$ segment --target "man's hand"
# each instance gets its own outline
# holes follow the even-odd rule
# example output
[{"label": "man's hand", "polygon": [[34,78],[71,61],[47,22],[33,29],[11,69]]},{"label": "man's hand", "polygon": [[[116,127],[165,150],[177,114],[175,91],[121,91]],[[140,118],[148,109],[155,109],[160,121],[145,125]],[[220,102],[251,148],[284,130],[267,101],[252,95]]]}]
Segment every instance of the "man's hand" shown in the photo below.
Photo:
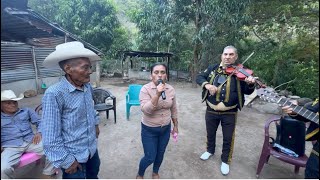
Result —
[{"label": "man's hand", "polygon": [[[293,112],[293,108],[292,108],[289,106],[284,106],[283,108],[282,106],[282,111],[287,114],[290,115],[295,115],[297,114]],[[289,101],[293,104],[296,105],[299,103],[295,100]]]},{"label": "man's hand", "polygon": [[97,139],[100,133],[99,126],[100,125],[96,125],[96,137]]},{"label": "man's hand", "polygon": [[218,89],[216,86],[210,84],[206,84],[205,87],[208,91],[209,91],[210,95],[214,95]]},{"label": "man's hand", "polygon": [[67,169],[64,171],[69,174],[73,174],[73,173],[77,172],[78,168],[82,171],[82,167],[77,161],[76,159],[71,166]]},{"label": "man's hand", "polygon": [[244,81],[248,84],[254,84],[256,82],[254,77],[252,76],[248,76],[250,77],[246,77]]},{"label": "man's hand", "polygon": [[40,142],[42,138],[41,133],[36,133],[32,140],[32,143],[35,144],[39,144],[39,142]]}]

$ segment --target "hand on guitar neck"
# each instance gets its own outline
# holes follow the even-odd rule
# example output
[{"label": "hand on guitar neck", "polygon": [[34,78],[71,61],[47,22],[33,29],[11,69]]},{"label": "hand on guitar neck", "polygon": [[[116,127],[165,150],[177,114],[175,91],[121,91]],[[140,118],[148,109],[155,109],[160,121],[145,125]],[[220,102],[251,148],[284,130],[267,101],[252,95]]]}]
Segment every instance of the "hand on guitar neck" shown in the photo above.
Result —
[{"label": "hand on guitar neck", "polygon": [[[283,112],[291,116],[295,116],[298,114],[294,112],[292,107],[288,105],[285,106],[283,106],[282,109]],[[290,100],[290,101],[292,104],[297,106],[298,104],[297,100]]]},{"label": "hand on guitar neck", "polygon": [[260,88],[258,89],[257,90],[257,94],[261,99],[269,102],[276,103],[283,107],[284,112],[285,112],[292,115],[296,114],[302,116],[307,119],[317,124],[319,124],[319,114],[311,111],[303,107],[296,105],[298,103],[294,101],[280,96],[273,90],[269,88]]}]

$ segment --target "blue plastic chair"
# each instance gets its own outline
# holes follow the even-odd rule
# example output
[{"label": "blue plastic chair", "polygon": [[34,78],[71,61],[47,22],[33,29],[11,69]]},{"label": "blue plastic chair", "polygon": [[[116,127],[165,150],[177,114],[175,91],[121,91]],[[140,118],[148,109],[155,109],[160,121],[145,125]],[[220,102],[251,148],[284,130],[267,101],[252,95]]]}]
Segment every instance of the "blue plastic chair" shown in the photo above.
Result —
[{"label": "blue plastic chair", "polygon": [[126,94],[126,114],[127,120],[129,120],[130,112],[131,105],[132,106],[140,106],[139,96],[141,88],[142,88],[142,85],[136,84],[133,84],[129,85],[129,88]]}]

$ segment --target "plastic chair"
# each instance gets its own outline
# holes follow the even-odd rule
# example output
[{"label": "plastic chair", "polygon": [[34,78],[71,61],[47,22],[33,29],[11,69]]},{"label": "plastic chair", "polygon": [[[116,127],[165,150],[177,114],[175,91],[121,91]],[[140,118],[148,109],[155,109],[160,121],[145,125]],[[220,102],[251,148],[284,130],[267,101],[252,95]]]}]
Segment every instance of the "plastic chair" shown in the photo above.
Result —
[{"label": "plastic chair", "polygon": [[131,84],[131,86],[130,84],[127,92],[126,95],[126,114],[127,120],[129,120],[130,112],[131,105],[132,106],[140,106],[139,96],[141,88],[142,88],[142,85],[136,84]]},{"label": "plastic chair", "polygon": [[30,152],[26,152],[28,153],[25,153],[21,156],[19,165],[15,168],[20,168],[27,165],[32,163],[35,162],[36,162],[37,166],[38,165],[42,162],[41,161],[42,156],[35,154],[37,153]]},{"label": "plastic chair", "polygon": [[[116,97],[111,94],[113,93],[105,89],[97,88],[93,90],[93,96],[94,104],[94,109],[100,112],[101,111],[106,111],[106,116],[108,120],[109,117],[109,110],[113,110],[114,112],[114,123],[116,123]],[[107,99],[110,98],[112,99],[112,104],[108,104],[106,103],[106,99]]]},{"label": "plastic chair", "polygon": [[38,105],[35,109],[35,112],[39,115],[41,115],[42,108],[42,104]]},{"label": "plastic chair", "polygon": [[256,173],[256,177],[259,178],[260,173],[265,163],[268,163],[270,156],[270,155],[280,160],[293,165],[295,166],[294,171],[297,175],[298,172],[300,167],[305,167],[307,162],[308,158],[305,154],[302,156],[296,158],[283,153],[278,151],[273,148],[271,143],[269,141],[269,128],[272,122],[273,123],[279,123],[281,117],[279,116],[274,116],[266,120],[265,127],[265,137],[264,142],[261,153]]},{"label": "plastic chair", "polygon": [[[35,154],[37,153],[29,152],[25,152],[27,153],[23,153],[23,154],[20,158],[20,162],[18,166],[15,168],[20,168],[25,166],[34,162],[38,165],[42,162],[41,161],[42,156]],[[35,111],[39,114],[40,110],[42,110],[42,106],[40,103],[40,105],[36,107]]]}]

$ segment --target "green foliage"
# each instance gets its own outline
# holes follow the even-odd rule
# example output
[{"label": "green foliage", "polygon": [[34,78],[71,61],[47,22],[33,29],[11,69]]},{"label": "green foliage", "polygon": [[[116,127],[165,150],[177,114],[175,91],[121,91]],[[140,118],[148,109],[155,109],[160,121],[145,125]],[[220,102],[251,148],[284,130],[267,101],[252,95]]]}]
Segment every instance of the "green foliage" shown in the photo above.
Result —
[{"label": "green foliage", "polygon": [[[125,31],[121,28],[118,20],[116,14],[116,10],[114,6],[113,1],[109,0],[75,0],[71,1],[59,0],[29,0],[29,6],[36,11],[40,13],[52,21],[57,23],[65,29],[102,50],[108,57],[110,55],[105,52],[109,52],[111,47],[123,47],[127,48],[131,44],[122,42],[128,39],[128,37]],[[124,43],[122,44],[115,44],[117,43]],[[116,53],[112,53],[113,55]]]},{"label": "green foliage", "polygon": [[203,45],[203,51],[202,53],[204,58],[201,59],[201,64],[202,69],[208,66],[209,63],[216,63],[220,61],[218,57],[222,52],[223,48],[228,45],[235,45],[242,39],[247,35],[243,28],[250,21],[250,16],[247,11],[250,1],[248,0],[215,0],[211,1],[206,1],[203,5],[201,13],[202,20],[201,21],[201,29],[198,36]]},{"label": "green foliage", "polygon": [[[252,20],[246,29],[250,34],[240,43],[240,47],[245,55],[255,51],[256,53],[247,64],[255,70],[257,76],[264,80],[267,84],[275,87],[279,86],[278,89],[287,89],[300,96],[314,98],[318,96],[319,92],[318,78],[319,74],[319,34],[318,36],[319,29],[318,25],[319,19],[319,2],[314,0],[310,1],[294,0],[296,1],[286,0],[272,0],[268,1],[256,0],[250,6],[249,11],[251,14]],[[293,82],[285,84],[293,79]]]},{"label": "green foliage", "polygon": [[161,51],[168,52],[176,45],[177,39],[181,37],[181,29],[183,29],[184,23],[180,21],[176,18],[172,12],[170,1],[144,0],[139,2],[139,7],[143,7],[138,9],[128,12],[131,18],[137,25],[140,31],[139,37],[138,38],[139,50],[152,51]]},{"label": "green foliage", "polygon": [[197,70],[202,70],[210,64],[220,62],[220,55],[224,47],[228,45],[235,45],[238,49],[240,61],[245,59],[250,53],[255,52],[245,65],[251,68],[259,78],[269,86],[278,87],[277,89],[288,89],[298,96],[313,98],[318,96],[319,92],[319,0],[313,0],[212,0],[208,1],[200,0],[127,0],[76,0],[72,1],[56,0],[44,0],[40,1],[34,0],[29,0],[29,5],[34,9],[58,24],[92,44],[103,50],[107,56],[102,65],[107,68],[112,68],[120,65],[119,51],[130,49],[144,51],[159,51],[172,52],[176,55],[172,59],[170,67],[179,70],[189,70],[193,78]]},{"label": "green foliage", "polygon": [[[319,94],[319,46],[317,41],[314,41],[312,36],[305,37],[304,36],[285,44],[280,50],[278,46],[275,46],[271,43],[266,44],[248,40],[241,43],[246,44],[245,49],[243,44],[239,50],[240,54],[248,54],[254,51],[255,53],[250,60],[248,60],[246,65],[254,70],[255,76],[257,76],[269,86],[278,87],[277,89],[286,89],[291,91],[295,94],[303,97],[316,98]],[[293,82],[285,84],[293,79]]]}]

